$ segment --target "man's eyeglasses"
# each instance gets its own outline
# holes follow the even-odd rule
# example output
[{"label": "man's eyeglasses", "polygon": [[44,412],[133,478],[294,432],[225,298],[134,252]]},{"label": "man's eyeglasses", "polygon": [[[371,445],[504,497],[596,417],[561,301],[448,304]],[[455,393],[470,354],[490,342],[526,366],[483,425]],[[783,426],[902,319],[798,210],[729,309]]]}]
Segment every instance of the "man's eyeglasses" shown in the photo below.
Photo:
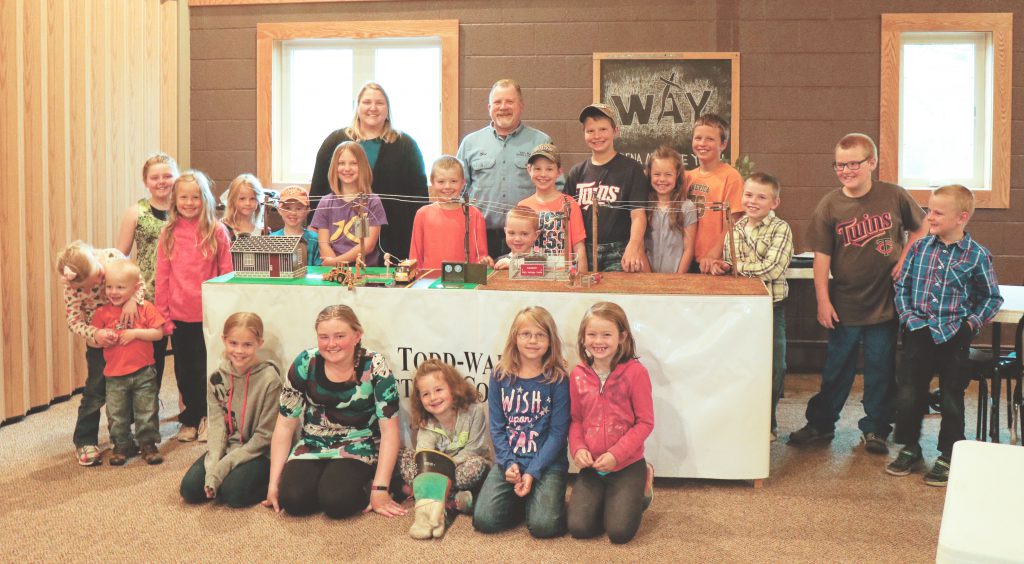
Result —
[{"label": "man's eyeglasses", "polygon": [[851,171],[856,171],[860,169],[863,163],[864,163],[872,158],[869,156],[859,161],[843,162],[837,162],[833,161],[831,165],[834,171],[839,172],[845,168]]}]

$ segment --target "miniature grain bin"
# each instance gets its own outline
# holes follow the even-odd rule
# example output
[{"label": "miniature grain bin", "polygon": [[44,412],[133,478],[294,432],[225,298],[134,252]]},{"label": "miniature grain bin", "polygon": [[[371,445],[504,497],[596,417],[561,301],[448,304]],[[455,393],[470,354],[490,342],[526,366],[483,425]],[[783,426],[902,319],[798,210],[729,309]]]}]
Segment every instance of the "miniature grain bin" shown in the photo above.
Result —
[{"label": "miniature grain bin", "polygon": [[235,276],[243,278],[300,278],[305,276],[307,270],[306,245],[301,236],[242,236],[235,240],[231,247],[232,260]]}]

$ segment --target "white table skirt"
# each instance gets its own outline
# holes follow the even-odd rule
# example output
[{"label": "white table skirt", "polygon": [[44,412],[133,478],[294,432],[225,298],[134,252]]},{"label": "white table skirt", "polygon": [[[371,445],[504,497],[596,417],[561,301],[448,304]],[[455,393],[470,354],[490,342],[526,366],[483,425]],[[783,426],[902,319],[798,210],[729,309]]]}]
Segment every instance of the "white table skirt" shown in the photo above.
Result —
[{"label": "white table skirt", "polygon": [[226,317],[239,310],[258,313],[265,323],[265,346],[260,356],[278,363],[284,372],[301,349],[315,347],[314,319],[322,308],[332,304],[346,304],[354,308],[365,330],[364,347],[384,354],[400,385],[404,439],[408,442],[407,407],[415,365],[430,355],[439,355],[475,381],[479,390],[485,391],[492,368],[500,358],[512,319],[520,308],[534,304],[547,308],[556,320],[570,367],[578,362],[575,339],[581,318],[590,304],[605,300],[617,302],[628,314],[641,361],[651,373],[655,408],[655,430],[646,443],[646,459],[655,466],[657,476],[729,479],[760,479],[768,477],[772,340],[772,308],[769,296],[640,295],[453,290],[359,288],[210,283],[203,284],[204,324],[210,372],[217,367],[224,349],[219,335]]}]

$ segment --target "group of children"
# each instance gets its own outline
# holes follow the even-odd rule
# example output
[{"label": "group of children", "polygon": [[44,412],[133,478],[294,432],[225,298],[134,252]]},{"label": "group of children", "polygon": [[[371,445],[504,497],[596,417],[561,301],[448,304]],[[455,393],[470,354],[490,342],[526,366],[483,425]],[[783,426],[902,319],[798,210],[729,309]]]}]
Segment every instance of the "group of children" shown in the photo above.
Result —
[{"label": "group of children", "polygon": [[[222,336],[226,357],[208,381],[210,409],[209,450],[192,465],[181,482],[180,494],[190,504],[217,498],[234,507],[262,504],[297,516],[322,511],[335,519],[371,510],[390,517],[407,514],[397,502],[414,493],[416,514],[409,533],[415,538],[438,538],[457,513],[473,514],[473,527],[486,534],[506,530],[525,520],[530,534],[541,539],[569,533],[580,539],[607,533],[613,543],[632,540],[653,497],[653,468],[644,460],[644,442],[655,425],[650,377],[638,358],[626,313],[615,303],[601,302],[590,307],[580,323],[577,340],[580,363],[569,372],[554,318],[542,307],[528,307],[517,313],[510,327],[501,362],[492,375],[486,410],[475,387],[454,367],[435,359],[421,363],[414,374],[411,410],[416,449],[398,449],[398,388],[383,356],[360,347],[364,330],[351,308],[330,305],[316,318],[317,346],[298,354],[283,382],[274,364],[257,359],[263,340],[263,322],[253,313],[235,313],[226,320]],[[566,447],[581,473],[565,506],[568,465]]]},{"label": "group of children", "polygon": [[[352,315],[328,319],[328,334],[317,323],[319,370],[306,350],[304,380],[256,358],[263,339],[263,322],[253,313],[232,314],[224,328],[225,359],[207,379],[200,290],[203,281],[232,271],[229,247],[235,236],[263,233],[263,188],[253,175],[241,175],[228,186],[224,219],[217,220],[211,182],[199,171],[178,172],[174,159],[159,153],[145,162],[142,179],[150,194],[125,211],[116,249],[94,249],[81,241],[70,244],[58,257],[70,330],[87,340],[88,376],[74,434],[77,461],[84,466],[99,464],[99,410],[106,402],[113,449],[107,462],[119,466],[138,453],[147,464],[159,464],[158,396],[168,336],[173,344],[181,403],[179,441],[209,440],[209,452],[195,462],[181,482],[181,495],[189,503],[218,498],[235,507],[263,502],[299,514],[320,508],[339,516],[360,505],[387,515],[405,513],[390,497],[393,466],[418,497],[411,535],[422,539],[444,534],[443,516],[453,510],[472,511],[476,530],[498,532],[525,518],[532,535],[590,537],[606,531],[614,543],[633,538],[651,492],[652,469],[643,460],[643,443],[654,427],[650,379],[637,358],[626,315],[615,303],[594,304],[581,322],[577,341],[580,364],[568,372],[553,318],[541,307],[526,308],[513,321],[500,366],[492,377],[487,418],[475,391],[452,366],[426,361],[416,371],[412,401],[417,450],[401,453],[391,437],[382,442],[380,426],[397,412],[374,405],[366,421],[373,439],[366,449],[324,448],[315,436],[301,448],[293,442],[298,418],[316,415],[333,424],[329,411],[305,411],[320,392],[347,389],[365,373],[368,393],[397,397],[386,385],[389,373],[381,356],[359,353],[362,329]],[[928,381],[938,371],[943,398],[940,456],[924,480],[931,485],[945,485],[954,441],[963,439],[963,395],[968,382],[967,351],[972,337],[994,316],[1001,302],[989,252],[964,231],[974,207],[970,190],[953,184],[934,191],[926,215],[902,187],[871,180],[878,153],[869,137],[851,133],[836,145],[833,167],[842,186],[824,197],[812,216],[810,231],[819,322],[830,331],[821,391],[807,405],[807,425],[789,436],[790,445],[830,441],[853,379],[859,345],[864,348],[865,412],[860,426],[867,451],[884,455],[893,420],[902,450],[885,471],[905,476],[924,461],[919,442]],[[745,180],[720,157],[728,142],[728,123],[711,114],[695,122],[692,145],[700,166],[685,172],[680,154],[661,146],[644,167],[613,149],[618,130],[611,107],[592,103],[579,114],[591,156],[567,173],[564,194],[555,185],[562,172],[559,150],[549,143],[534,148],[526,162],[535,193],[507,211],[505,232],[509,255],[490,257],[482,213],[461,200],[466,182],[461,162],[445,155],[433,164],[430,176],[430,202],[414,218],[410,254],[425,269],[461,259],[507,269],[513,258],[538,252],[573,255],[579,269],[744,275],[763,280],[774,302],[771,435],[777,437],[776,409],[785,372],[785,273],[793,253],[792,229],[774,213],[780,202],[780,182],[770,175],[756,172]],[[277,203],[285,227],[271,235],[302,236],[310,265],[381,261],[377,241],[386,219],[364,149],[347,141],[335,149],[327,175],[332,193],[318,201],[308,230],[304,225],[312,204],[303,186],[284,188]],[[292,459],[351,458],[371,465],[357,470],[371,484],[362,497],[338,510],[319,493],[297,491],[294,484],[316,483],[324,469],[289,470]],[[568,465],[565,448],[580,471],[567,508],[563,506]],[[592,231],[592,205],[599,205],[596,257],[585,242]],[[896,368],[896,341],[902,331],[905,356]],[[728,242],[724,213],[733,213],[732,242]],[[465,257],[466,221],[470,256]]]}]

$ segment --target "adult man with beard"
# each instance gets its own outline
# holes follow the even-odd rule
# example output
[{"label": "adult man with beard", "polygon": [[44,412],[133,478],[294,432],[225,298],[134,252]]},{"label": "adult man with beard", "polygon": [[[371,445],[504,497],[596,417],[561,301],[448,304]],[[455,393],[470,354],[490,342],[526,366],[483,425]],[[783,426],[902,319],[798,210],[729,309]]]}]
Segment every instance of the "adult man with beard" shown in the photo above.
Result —
[{"label": "adult man with beard", "polygon": [[[505,240],[504,225],[506,212],[533,193],[534,189],[526,168],[529,155],[537,145],[553,142],[547,134],[523,124],[521,120],[524,106],[520,84],[513,79],[500,79],[490,89],[488,108],[491,124],[466,136],[458,149],[457,156],[466,166],[466,192],[485,216],[488,248],[494,257],[509,252]],[[558,185],[561,190],[564,181],[560,178]]]}]

